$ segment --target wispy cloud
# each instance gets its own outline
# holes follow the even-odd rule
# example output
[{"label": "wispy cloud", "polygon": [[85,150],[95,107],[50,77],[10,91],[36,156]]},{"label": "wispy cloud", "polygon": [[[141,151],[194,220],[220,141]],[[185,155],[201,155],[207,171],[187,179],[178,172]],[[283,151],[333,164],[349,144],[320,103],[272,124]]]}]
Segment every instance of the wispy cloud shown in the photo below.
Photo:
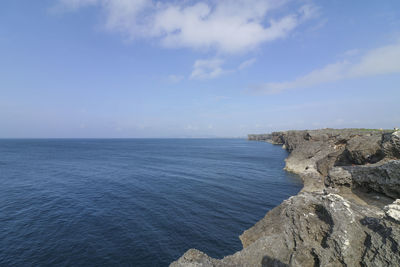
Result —
[{"label": "wispy cloud", "polygon": [[168,80],[173,83],[178,83],[184,79],[185,77],[182,75],[176,75],[172,74],[168,76]]},{"label": "wispy cloud", "polygon": [[359,54],[360,54],[360,50],[358,49],[351,49],[346,51],[341,55],[344,57],[350,57],[355,56]]},{"label": "wispy cloud", "polygon": [[184,126],[184,130],[191,131],[195,131],[199,130],[199,127],[195,125],[191,124],[186,125]]},{"label": "wispy cloud", "polygon": [[52,8],[58,8],[58,9],[62,8],[73,9],[71,10],[76,9],[88,6],[99,4],[101,2],[98,0],[58,0],[58,5]]},{"label": "wispy cloud", "polygon": [[299,77],[292,81],[276,82],[270,82],[256,86],[251,89],[257,92],[269,94],[277,94],[288,90],[300,88],[306,88],[315,86],[321,84],[347,79],[396,73],[400,73],[400,42],[394,44],[383,46],[369,51],[360,57],[358,61],[354,61],[346,60],[327,65],[319,69],[314,70],[306,75]]},{"label": "wispy cloud", "polygon": [[251,58],[251,59],[244,61],[238,66],[238,70],[242,70],[248,68],[253,65],[256,61],[256,58]]},{"label": "wispy cloud", "polygon": [[256,58],[253,58],[246,60],[239,64],[239,66],[228,69],[224,68],[225,60],[218,58],[213,58],[211,59],[204,59],[196,60],[193,66],[193,70],[190,76],[191,79],[212,79],[222,76],[220,75],[231,74],[237,72],[250,67],[256,62]]},{"label": "wispy cloud", "polygon": [[218,77],[225,73],[228,73],[228,71],[224,70],[222,67],[224,60],[216,58],[213,59],[197,60],[196,60],[193,66],[193,70],[190,76],[191,79],[209,79]]},{"label": "wispy cloud", "polygon": [[231,98],[231,97],[220,95],[222,96],[214,96],[213,99],[214,100],[218,102],[221,101],[227,100]]},{"label": "wispy cloud", "polygon": [[[311,4],[300,6],[294,11],[285,9],[285,3],[294,1],[252,0],[172,1],[168,3],[163,1],[141,0],[58,0],[59,6],[72,10],[92,6],[99,6],[105,14],[105,26],[108,30],[120,32],[132,39],[139,38],[151,38],[157,40],[164,46],[173,48],[182,47],[205,50],[213,49],[219,53],[229,54],[247,52],[263,43],[285,37],[303,22],[312,18],[317,14],[317,9]],[[278,10],[281,15],[277,17],[271,15],[271,10]]]}]

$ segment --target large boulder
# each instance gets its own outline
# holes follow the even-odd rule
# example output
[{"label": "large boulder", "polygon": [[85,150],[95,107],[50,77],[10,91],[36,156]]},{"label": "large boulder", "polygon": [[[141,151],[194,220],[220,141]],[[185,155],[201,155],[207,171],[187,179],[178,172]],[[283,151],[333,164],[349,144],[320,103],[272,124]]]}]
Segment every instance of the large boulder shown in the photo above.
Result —
[{"label": "large boulder", "polygon": [[191,266],[391,266],[395,263],[400,263],[399,245],[400,237],[400,228],[396,222],[375,208],[356,204],[336,194],[312,193],[304,192],[290,198],[267,214],[267,216],[241,235],[244,249],[220,260],[211,258],[200,252],[191,250],[170,266],[176,267]]},{"label": "large boulder", "polygon": [[396,131],[391,134],[385,134],[383,138],[383,149],[386,156],[390,158],[400,158],[400,131]]}]

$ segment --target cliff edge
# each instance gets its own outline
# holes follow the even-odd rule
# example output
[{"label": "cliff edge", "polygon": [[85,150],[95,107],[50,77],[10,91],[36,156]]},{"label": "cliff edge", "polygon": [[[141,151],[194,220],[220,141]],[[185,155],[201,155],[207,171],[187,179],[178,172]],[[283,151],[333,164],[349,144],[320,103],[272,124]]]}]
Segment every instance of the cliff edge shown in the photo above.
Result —
[{"label": "cliff edge", "polygon": [[243,246],[242,250],[221,259],[214,259],[195,249],[191,249],[175,262],[171,263],[171,267],[186,266],[395,266],[400,264],[400,131],[387,131],[356,129],[346,129],[340,130],[324,129],[322,130],[289,131],[260,135],[249,135],[248,140],[265,141],[282,146],[290,152],[285,169],[300,175],[304,183],[304,187],[298,195],[291,197],[275,208],[268,212],[266,216],[240,236]]}]

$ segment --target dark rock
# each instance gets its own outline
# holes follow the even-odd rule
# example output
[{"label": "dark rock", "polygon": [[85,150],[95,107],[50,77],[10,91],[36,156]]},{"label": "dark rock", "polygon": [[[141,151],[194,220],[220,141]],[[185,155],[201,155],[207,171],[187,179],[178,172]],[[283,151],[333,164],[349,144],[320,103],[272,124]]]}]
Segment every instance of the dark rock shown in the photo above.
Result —
[{"label": "dark rock", "polygon": [[346,147],[345,154],[347,158],[347,162],[351,164],[351,163],[360,165],[368,163],[374,163],[379,161],[384,158],[385,155],[383,151],[381,146],[382,140],[382,134],[374,134],[367,135],[359,135],[349,139]]},{"label": "dark rock", "polygon": [[400,131],[396,131],[391,134],[384,134],[383,137],[383,143],[382,145],[385,155],[390,158],[400,158]]}]

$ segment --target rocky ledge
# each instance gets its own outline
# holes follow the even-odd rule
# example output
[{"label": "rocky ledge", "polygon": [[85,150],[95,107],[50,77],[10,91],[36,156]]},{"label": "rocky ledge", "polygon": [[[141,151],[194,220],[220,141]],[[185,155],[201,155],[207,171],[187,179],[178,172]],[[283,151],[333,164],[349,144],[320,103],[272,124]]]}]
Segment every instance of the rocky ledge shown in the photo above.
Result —
[{"label": "rocky ledge", "polygon": [[304,182],[304,187],[299,194],[286,200],[240,236],[243,246],[242,250],[221,259],[214,259],[195,249],[189,250],[179,259],[170,265],[174,267],[181,266],[400,266],[400,131],[389,131],[354,129],[335,130],[330,128],[321,130],[289,131],[260,135],[249,135],[249,140],[265,141],[281,145],[290,152],[285,169],[300,175]]}]

